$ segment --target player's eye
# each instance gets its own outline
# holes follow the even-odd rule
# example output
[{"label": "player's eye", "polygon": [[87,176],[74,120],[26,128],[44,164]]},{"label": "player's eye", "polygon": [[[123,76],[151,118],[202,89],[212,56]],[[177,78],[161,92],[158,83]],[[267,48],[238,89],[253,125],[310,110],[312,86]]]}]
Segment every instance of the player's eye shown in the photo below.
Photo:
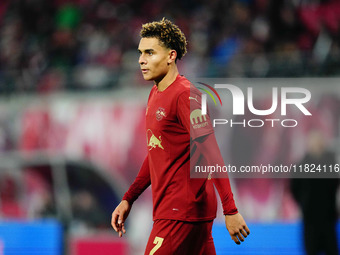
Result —
[{"label": "player's eye", "polygon": [[148,55],[151,56],[153,55],[153,52],[148,52]]}]

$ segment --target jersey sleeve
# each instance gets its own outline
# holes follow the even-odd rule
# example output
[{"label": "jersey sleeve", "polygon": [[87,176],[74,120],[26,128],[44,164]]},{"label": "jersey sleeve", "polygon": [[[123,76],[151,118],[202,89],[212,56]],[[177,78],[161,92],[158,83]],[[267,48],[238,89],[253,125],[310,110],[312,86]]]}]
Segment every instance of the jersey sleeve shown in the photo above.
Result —
[{"label": "jersey sleeve", "polygon": [[179,121],[190,134],[190,135],[193,140],[197,138],[214,132],[210,119],[208,114],[202,116],[201,105],[201,93],[195,88],[190,88],[181,93],[178,98],[177,105],[177,113]]},{"label": "jersey sleeve", "polygon": [[[195,140],[194,142],[200,152],[206,159],[208,165],[217,165],[224,166],[224,161],[221,154],[214,134],[210,134]],[[235,204],[229,180],[229,178],[215,178],[212,175],[212,179],[221,199],[223,210],[223,215],[229,215],[236,214],[238,211]]]},{"label": "jersey sleeve", "polygon": [[141,195],[146,188],[150,186],[151,182],[148,156],[147,156],[144,161],[140,170],[135,180],[123,197],[122,200],[126,200],[131,204]]}]

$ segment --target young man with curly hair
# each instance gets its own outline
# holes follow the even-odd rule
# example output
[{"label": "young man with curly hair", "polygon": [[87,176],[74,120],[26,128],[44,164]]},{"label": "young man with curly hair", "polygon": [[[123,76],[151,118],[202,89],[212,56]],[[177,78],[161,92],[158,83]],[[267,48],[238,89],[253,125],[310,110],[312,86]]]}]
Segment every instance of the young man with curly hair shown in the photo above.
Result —
[{"label": "young man with curly hair", "polygon": [[239,245],[250,232],[242,216],[238,212],[234,202],[233,196],[228,178],[190,178],[190,172],[193,166],[204,163],[209,165],[224,164],[222,157],[219,150],[209,116],[205,116],[205,125],[193,125],[191,112],[201,110],[200,92],[183,76],[179,75],[176,62],[186,54],[186,38],[180,29],[170,21],[164,18],[160,21],[144,24],[141,31],[141,38],[138,49],[140,55],[139,62],[144,79],[156,83],[151,90],[146,111],[146,129],[148,154],[134,182],[112,214],[111,225],[121,238],[125,231],[124,222],[128,216],[133,203],[144,190],[151,184],[153,201],[153,216],[154,224],[146,247],[145,254],[160,254],[164,255],[175,254],[211,255],[216,254],[211,232],[213,221],[216,216],[217,205],[214,184],[221,198],[226,226],[232,239]]}]

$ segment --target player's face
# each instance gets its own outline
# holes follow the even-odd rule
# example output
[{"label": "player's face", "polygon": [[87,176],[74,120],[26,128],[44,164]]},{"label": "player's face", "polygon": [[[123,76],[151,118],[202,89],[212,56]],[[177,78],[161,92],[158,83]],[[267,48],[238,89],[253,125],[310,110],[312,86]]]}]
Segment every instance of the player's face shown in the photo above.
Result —
[{"label": "player's face", "polygon": [[170,54],[171,50],[166,48],[157,38],[141,38],[139,45],[138,50],[140,54],[139,61],[140,67],[142,71],[143,76],[145,80],[154,80],[156,83],[162,80],[169,70],[169,64]]}]

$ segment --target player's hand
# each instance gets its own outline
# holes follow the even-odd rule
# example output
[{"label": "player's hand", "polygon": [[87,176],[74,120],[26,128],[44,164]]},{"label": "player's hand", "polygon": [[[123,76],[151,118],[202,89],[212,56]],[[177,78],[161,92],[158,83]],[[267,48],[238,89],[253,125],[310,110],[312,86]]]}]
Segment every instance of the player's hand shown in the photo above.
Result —
[{"label": "player's hand", "polygon": [[230,215],[225,215],[225,221],[226,227],[232,239],[237,244],[241,244],[244,240],[250,233],[250,231],[245,222],[241,214],[237,213],[238,214]]},{"label": "player's hand", "polygon": [[129,214],[131,207],[131,206],[126,200],[122,200],[120,204],[117,206],[112,214],[111,223],[112,226],[115,231],[118,232],[120,238],[121,237],[126,233],[124,223]]}]

